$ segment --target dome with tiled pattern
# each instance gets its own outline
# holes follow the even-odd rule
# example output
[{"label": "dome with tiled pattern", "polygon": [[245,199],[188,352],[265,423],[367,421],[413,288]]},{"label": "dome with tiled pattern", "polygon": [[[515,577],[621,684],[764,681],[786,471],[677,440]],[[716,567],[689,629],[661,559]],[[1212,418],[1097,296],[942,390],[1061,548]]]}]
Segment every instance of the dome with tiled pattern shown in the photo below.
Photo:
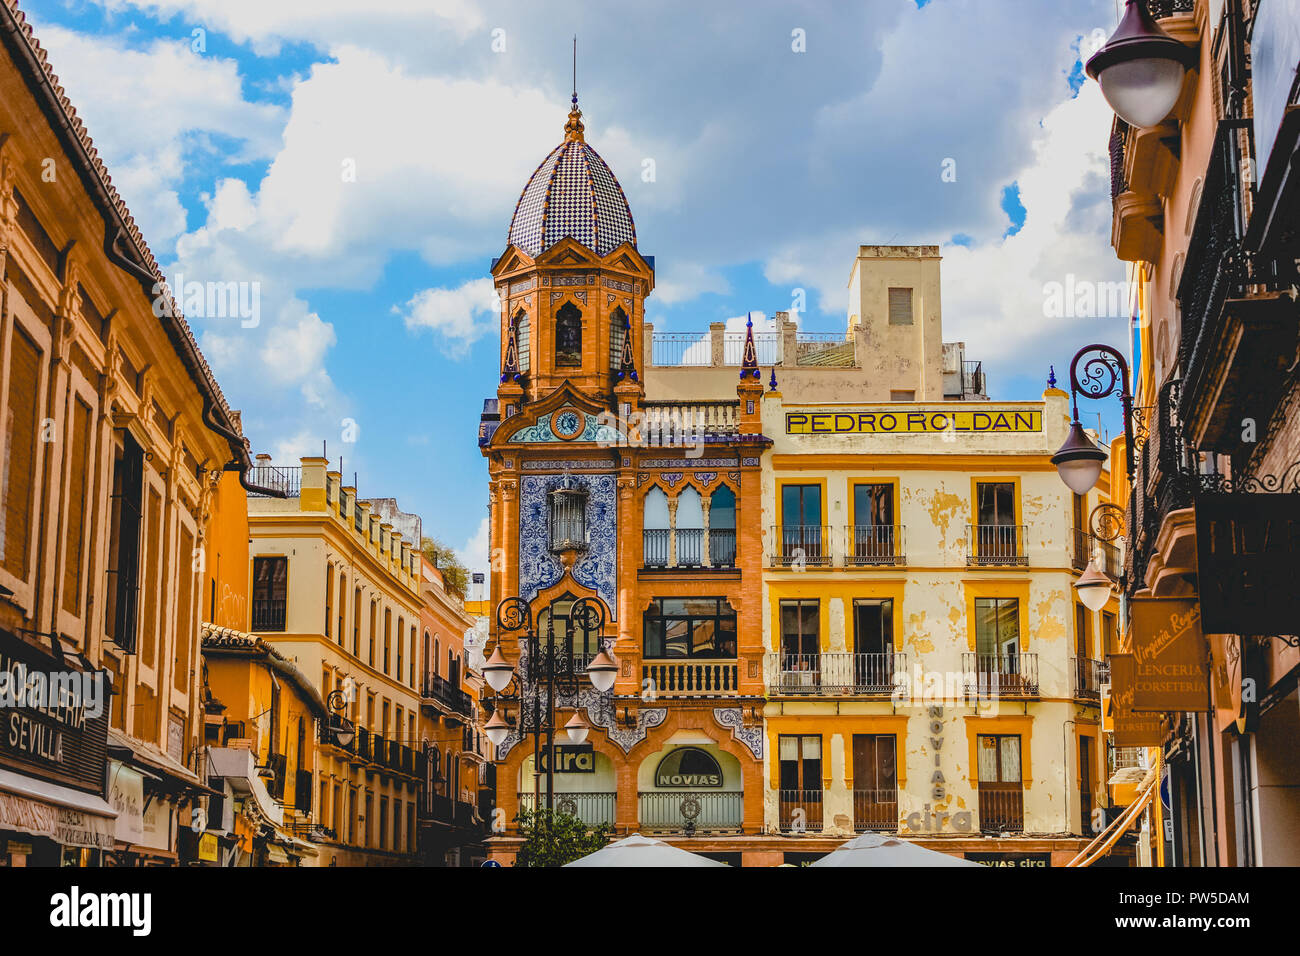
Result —
[{"label": "dome with tiled pattern", "polygon": [[636,243],[635,224],[623,190],[607,164],[585,140],[576,98],[565,127],[566,139],[542,161],[525,186],[517,203],[507,241],[533,258],[565,237],[570,237],[604,257],[624,242]]}]

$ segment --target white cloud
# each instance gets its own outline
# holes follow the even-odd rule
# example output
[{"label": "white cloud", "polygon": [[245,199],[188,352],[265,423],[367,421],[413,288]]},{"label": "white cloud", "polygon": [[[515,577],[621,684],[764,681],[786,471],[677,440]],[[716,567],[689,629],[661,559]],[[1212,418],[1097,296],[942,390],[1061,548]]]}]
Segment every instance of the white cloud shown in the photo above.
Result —
[{"label": "white cloud", "polygon": [[501,307],[492,279],[483,278],[468,281],[456,288],[430,288],[416,293],[403,308],[394,307],[393,311],[402,316],[406,327],[412,330],[429,329],[441,335],[445,354],[456,357],[464,356],[476,340],[489,333],[496,334],[499,327],[497,316]]},{"label": "white cloud", "polygon": [[294,298],[282,309],[278,321],[269,329],[260,353],[266,373],[277,383],[291,383],[311,379],[314,372],[322,367],[325,354],[336,342],[336,336],[332,325],[324,322],[300,300]]},{"label": "white cloud", "polygon": [[469,537],[464,545],[456,551],[457,556],[465,567],[471,571],[487,571],[489,564],[489,523],[488,518],[484,517],[473,534]]},{"label": "white cloud", "polygon": [[314,0],[309,7],[291,3],[262,0],[97,0],[106,10],[117,12],[134,8],[164,19],[181,18],[190,26],[219,30],[241,43],[248,42],[259,55],[277,55],[284,41],[307,41],[326,48],[339,37],[372,36],[401,25],[411,26],[418,24],[425,30],[451,28],[461,37],[482,26],[482,16],[470,0],[368,0],[363,5],[351,0]]},{"label": "white cloud", "polygon": [[237,64],[232,60],[192,54],[187,42],[156,40],[143,48],[127,47],[120,38],[91,36],[46,23],[36,25],[37,36],[50,53],[51,62],[110,169],[114,181],[155,251],[185,230],[185,214],[177,192],[185,172],[183,157],[186,149],[216,150],[210,138],[213,133],[236,142],[236,149],[223,158],[236,163],[273,155],[285,116],[279,107],[245,101]]}]

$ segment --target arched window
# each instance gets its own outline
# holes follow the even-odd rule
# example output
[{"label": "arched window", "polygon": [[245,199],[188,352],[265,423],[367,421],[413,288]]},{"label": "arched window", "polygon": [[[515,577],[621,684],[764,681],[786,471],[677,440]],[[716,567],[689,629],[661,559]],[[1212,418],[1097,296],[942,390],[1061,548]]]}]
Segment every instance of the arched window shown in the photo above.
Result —
[{"label": "arched window", "polygon": [[693,487],[688,486],[678,495],[675,518],[676,560],[678,566],[698,566],[702,564],[702,553],[704,520],[701,494]]},{"label": "arched window", "polygon": [[565,303],[557,313],[555,333],[555,366],[560,367],[582,367],[582,323],[581,312],[571,303]]},{"label": "arched window", "polygon": [[336,637],[339,645],[343,647],[345,640],[345,631],[344,626],[346,618],[347,575],[340,570],[338,592],[338,624]]},{"label": "arched window", "polygon": [[710,498],[709,521],[709,544],[710,562],[716,566],[731,566],[735,564],[736,548],[736,505],[735,496],[731,489],[724,485],[715,490]]},{"label": "arched window", "polygon": [[644,501],[643,530],[644,567],[666,567],[668,563],[670,527],[667,496],[663,490],[657,486],[650,489]]},{"label": "arched window", "polygon": [[432,659],[431,655],[432,651],[431,637],[430,633],[426,630],[423,636],[423,663],[424,675],[425,681],[430,676],[432,664]]},{"label": "arched window", "polygon": [[439,640],[435,638],[433,645],[433,653],[430,659],[432,663],[432,672],[434,676],[439,676],[439,664],[440,644]]},{"label": "arched window", "polygon": [[627,316],[621,307],[616,307],[611,317],[610,346],[610,369],[617,369],[621,366],[623,349],[627,334]]},{"label": "arched window", "polygon": [[529,369],[530,349],[530,323],[528,314],[521,308],[515,317],[516,335],[518,352],[517,357],[518,370],[522,373],[526,373]]}]

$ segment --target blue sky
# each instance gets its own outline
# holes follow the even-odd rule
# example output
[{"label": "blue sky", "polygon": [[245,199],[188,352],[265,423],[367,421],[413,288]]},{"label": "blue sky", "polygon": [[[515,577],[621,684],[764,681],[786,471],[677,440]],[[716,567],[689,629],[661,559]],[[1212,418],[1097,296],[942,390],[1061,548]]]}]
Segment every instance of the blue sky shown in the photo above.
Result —
[{"label": "blue sky", "polygon": [[[495,306],[486,270],[501,250],[518,192],[541,158],[561,139],[570,83],[570,37],[579,34],[578,87],[589,139],[619,176],[636,218],[640,249],[657,258],[658,286],[646,309],[656,328],[690,332],[745,313],[787,310],[797,288],[807,292],[806,330],[842,330],[848,273],[857,243],[942,244],[945,339],[966,341],[968,357],[983,360],[997,399],[1035,398],[1052,363],[1061,377],[1074,349],[1091,341],[1128,342],[1123,315],[1064,320],[1044,313],[1048,283],[1112,283],[1125,278],[1109,247],[1110,209],[1105,152],[1110,114],[1079,63],[1090,43],[1114,29],[1114,0],[873,0],[869,3],[471,3],[464,0],[317,0],[313,4],[243,0],[46,0],[23,7],[160,263],[188,280],[258,282],[261,315],[254,329],[229,319],[189,317],[256,450],[283,461],[327,447],[366,496],[393,496],[475,565],[485,557],[486,470],[474,441],[481,401],[494,393],[497,357]],[[1102,424],[1114,432],[1118,415],[1106,406]]]}]

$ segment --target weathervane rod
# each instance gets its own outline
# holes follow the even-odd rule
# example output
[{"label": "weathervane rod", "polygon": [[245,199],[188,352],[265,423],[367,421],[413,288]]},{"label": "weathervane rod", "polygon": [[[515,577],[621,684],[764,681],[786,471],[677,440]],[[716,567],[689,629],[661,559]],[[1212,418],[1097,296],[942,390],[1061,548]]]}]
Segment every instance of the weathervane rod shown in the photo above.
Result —
[{"label": "weathervane rod", "polygon": [[572,95],[575,105],[577,100],[576,91],[576,50],[577,38],[575,33],[573,40],[573,80]]}]

